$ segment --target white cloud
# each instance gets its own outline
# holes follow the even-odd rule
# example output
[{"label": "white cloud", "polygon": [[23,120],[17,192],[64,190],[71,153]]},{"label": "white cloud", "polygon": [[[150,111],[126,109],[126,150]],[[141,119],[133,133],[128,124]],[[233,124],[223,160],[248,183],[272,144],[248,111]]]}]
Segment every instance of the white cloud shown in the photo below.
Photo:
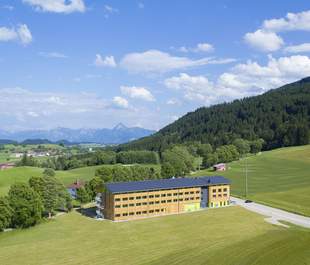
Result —
[{"label": "white cloud", "polygon": [[210,52],[214,51],[214,48],[212,44],[206,43],[199,43],[195,46],[197,47],[190,48],[192,47],[187,47],[183,46],[178,49],[178,51],[187,53],[188,52]]},{"label": "white cloud", "polygon": [[96,58],[95,59],[94,64],[99,67],[105,66],[110,67],[116,67],[117,65],[113,56],[106,56],[104,59],[100,54],[96,54]]},{"label": "white cloud", "polygon": [[18,36],[14,28],[12,28],[0,27],[0,41],[10,41],[15,40],[19,37]]},{"label": "white cloud", "polygon": [[271,52],[280,49],[284,42],[281,37],[276,34],[276,33],[263,30],[260,29],[252,33],[246,33],[244,37],[245,42],[254,48],[255,48],[262,51]]},{"label": "white cloud", "polygon": [[310,10],[298,13],[288,13],[285,18],[274,19],[266,20],[263,23],[263,27],[267,30],[275,32],[288,31],[295,31],[299,30],[304,31],[310,31]]},{"label": "white cloud", "polygon": [[105,12],[104,16],[106,19],[110,17],[108,16],[119,13],[119,10],[118,9],[108,5],[105,5],[104,8],[104,14]]},{"label": "white cloud", "polygon": [[284,49],[285,52],[292,53],[305,53],[310,52],[310,43],[302,43],[304,44],[296,45],[289,46]]},{"label": "white cloud", "polygon": [[222,59],[218,60],[210,58],[203,58],[195,60],[191,59],[187,57],[181,57],[173,56],[167,53],[157,50],[150,50],[140,53],[129,53],[123,57],[120,63],[121,66],[130,72],[137,73],[162,73],[182,69],[210,64],[221,64],[228,63],[233,61],[233,59],[225,60],[227,59]]},{"label": "white cloud", "polygon": [[121,86],[121,90],[122,94],[123,94],[135,99],[139,99],[147,101],[155,101],[155,99],[151,92],[147,89],[143,87],[139,87],[131,86],[132,87],[125,86]]},{"label": "white cloud", "polygon": [[83,0],[23,0],[23,2],[28,4],[34,7],[36,11],[48,12],[63,13],[70,14],[68,13],[79,12],[84,12],[86,9],[85,5]]},{"label": "white cloud", "polygon": [[167,100],[166,104],[169,105],[181,105],[181,104],[180,100],[179,100],[175,98],[170,98],[172,99]]},{"label": "white cloud", "polygon": [[65,59],[63,58],[68,58],[65,54],[57,52],[39,52],[38,54],[43,57],[50,58],[60,58]]},{"label": "white cloud", "polygon": [[114,103],[116,107],[124,108],[128,108],[129,106],[129,105],[128,101],[124,98],[119,96],[115,96],[113,99],[113,103]]},{"label": "white cloud", "polygon": [[0,27],[0,41],[18,41],[25,45],[26,45],[32,42],[32,35],[27,25],[26,24],[22,24],[18,26],[17,29],[14,28]]},{"label": "white cloud", "polygon": [[10,10],[10,11],[14,10],[14,6],[10,5],[3,5],[2,8],[5,9]]},{"label": "white cloud", "polygon": [[290,83],[310,75],[310,57],[297,55],[296,56],[286,57],[281,57],[276,59],[271,56],[269,56],[268,64],[264,65],[252,61],[234,66],[231,70],[220,75],[215,82],[210,81],[206,76],[190,76],[189,74],[183,73],[178,76],[171,77],[165,80],[164,83],[167,88],[174,89],[180,91],[186,100],[202,102],[206,105],[213,104],[238,98],[260,94],[270,89],[279,87],[285,84]]}]

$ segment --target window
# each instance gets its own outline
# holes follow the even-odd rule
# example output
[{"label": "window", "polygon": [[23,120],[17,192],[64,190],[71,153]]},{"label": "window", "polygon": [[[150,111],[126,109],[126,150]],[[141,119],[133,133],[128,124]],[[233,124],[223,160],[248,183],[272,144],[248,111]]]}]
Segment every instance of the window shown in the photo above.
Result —
[{"label": "window", "polygon": [[129,207],[134,207],[134,204],[129,204]]},{"label": "window", "polygon": [[191,197],[190,200],[194,200],[194,197]]},{"label": "window", "polygon": [[155,203],[152,201],[150,201],[149,204],[152,205]]},{"label": "window", "polygon": [[222,197],[222,194],[218,194],[218,197]]},{"label": "window", "polygon": [[221,187],[219,190],[218,188],[218,192],[222,192],[222,191]]},{"label": "window", "polygon": [[129,197],[129,200],[134,200],[134,197]]},{"label": "window", "polygon": [[154,198],[154,195],[149,195],[149,198]]},{"label": "window", "polygon": [[136,206],[141,206],[141,203],[136,203]]},{"label": "window", "polygon": [[159,204],[160,202],[161,201],[156,201],[155,204]]},{"label": "window", "polygon": [[183,201],[183,198],[180,198],[179,201]]},{"label": "window", "polygon": [[213,189],[212,192],[215,193],[216,191],[216,189]]},{"label": "window", "polygon": [[128,216],[128,213],[123,213],[123,216]]},{"label": "window", "polygon": [[227,194],[223,194],[224,197],[227,197]]},{"label": "window", "polygon": [[126,197],[121,200],[126,201],[129,199]]},{"label": "window", "polygon": [[141,215],[141,211],[137,211],[139,212],[136,212],[136,215]]},{"label": "window", "polygon": [[115,208],[120,208],[122,206],[120,205],[115,205]]},{"label": "window", "polygon": [[201,191],[196,191],[196,194],[199,194],[200,192]]},{"label": "window", "polygon": [[155,212],[160,212],[160,210],[158,209],[156,209]]},{"label": "window", "polygon": [[122,207],[124,208],[128,207],[128,204],[123,204]]},{"label": "window", "polygon": [[166,194],[161,194],[161,197],[166,197]]},{"label": "window", "polygon": [[188,201],[189,199],[190,198],[185,198],[185,201]]},{"label": "window", "polygon": [[227,192],[227,188],[224,188],[223,191],[226,192]]},{"label": "window", "polygon": [[178,193],[173,193],[174,196],[178,196]]},{"label": "window", "polygon": [[147,196],[142,196],[142,199],[147,199]]},{"label": "window", "polygon": [[201,197],[196,197],[196,200],[199,200],[200,198]]},{"label": "window", "polygon": [[147,211],[142,211],[142,214],[147,214]]},{"label": "window", "polygon": [[136,198],[137,200],[141,199],[141,196],[137,196]]},{"label": "window", "polygon": [[194,194],[194,191],[191,191],[190,194]]},{"label": "window", "polygon": [[120,198],[115,198],[115,201],[120,201]]},{"label": "window", "polygon": [[164,212],[164,209],[161,209],[161,212]]},{"label": "window", "polygon": [[167,203],[171,203],[173,201],[171,200],[167,200]]},{"label": "window", "polygon": [[213,194],[213,198],[216,198],[216,194]]},{"label": "window", "polygon": [[179,195],[183,195],[183,192],[180,192]]},{"label": "window", "polygon": [[188,195],[189,193],[190,192],[185,192],[185,195]]},{"label": "window", "polygon": [[168,193],[167,196],[170,197],[173,195],[170,193]]},{"label": "window", "polygon": [[149,210],[149,213],[154,213],[154,210]]},{"label": "window", "polygon": [[155,195],[156,199],[157,198],[161,196],[158,194]]},{"label": "window", "polygon": [[174,202],[177,202],[179,200],[177,199],[173,199]]},{"label": "window", "polygon": [[132,216],[134,215],[134,212],[130,212],[129,215]]},{"label": "window", "polygon": [[147,205],[148,203],[147,202],[143,202],[142,205]]},{"label": "window", "polygon": [[120,214],[115,214],[115,217],[120,217]]},{"label": "window", "polygon": [[166,203],[166,200],[162,200],[161,203]]}]

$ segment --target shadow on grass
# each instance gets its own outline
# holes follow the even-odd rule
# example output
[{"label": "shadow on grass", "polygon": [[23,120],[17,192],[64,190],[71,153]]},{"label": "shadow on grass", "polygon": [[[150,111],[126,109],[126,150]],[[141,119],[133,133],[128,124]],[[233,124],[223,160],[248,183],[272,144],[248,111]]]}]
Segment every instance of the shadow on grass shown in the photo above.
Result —
[{"label": "shadow on grass", "polygon": [[97,208],[95,207],[90,207],[88,208],[80,208],[76,210],[78,212],[84,216],[91,218],[95,218],[97,216],[96,211]]}]

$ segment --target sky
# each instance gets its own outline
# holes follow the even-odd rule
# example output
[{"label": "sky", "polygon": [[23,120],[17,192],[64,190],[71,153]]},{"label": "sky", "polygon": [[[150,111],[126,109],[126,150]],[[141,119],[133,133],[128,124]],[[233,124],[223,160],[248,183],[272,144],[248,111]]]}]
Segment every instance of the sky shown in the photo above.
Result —
[{"label": "sky", "polygon": [[118,0],[112,1],[96,0],[0,0],[0,130],[52,129],[57,127],[76,128],[111,128],[120,122],[130,127],[136,126],[157,130],[195,109],[262,93],[310,75],[310,0],[283,0],[279,1],[261,0],[168,0]]}]

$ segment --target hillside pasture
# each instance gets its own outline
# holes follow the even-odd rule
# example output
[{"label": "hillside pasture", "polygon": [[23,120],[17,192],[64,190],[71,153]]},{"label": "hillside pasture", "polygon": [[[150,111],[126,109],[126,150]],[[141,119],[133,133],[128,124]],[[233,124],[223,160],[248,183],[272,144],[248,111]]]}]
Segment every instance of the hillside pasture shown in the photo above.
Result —
[{"label": "hillside pasture", "polygon": [[247,164],[248,172],[248,198],[252,200],[301,214],[310,216],[310,145],[304,146],[283,148],[261,153],[257,155],[248,157],[244,159],[227,164],[229,169],[225,172],[215,172],[211,170],[203,170],[192,175],[194,176],[209,175],[222,175],[228,177],[232,182],[232,194],[241,197],[245,198],[245,169]]}]

